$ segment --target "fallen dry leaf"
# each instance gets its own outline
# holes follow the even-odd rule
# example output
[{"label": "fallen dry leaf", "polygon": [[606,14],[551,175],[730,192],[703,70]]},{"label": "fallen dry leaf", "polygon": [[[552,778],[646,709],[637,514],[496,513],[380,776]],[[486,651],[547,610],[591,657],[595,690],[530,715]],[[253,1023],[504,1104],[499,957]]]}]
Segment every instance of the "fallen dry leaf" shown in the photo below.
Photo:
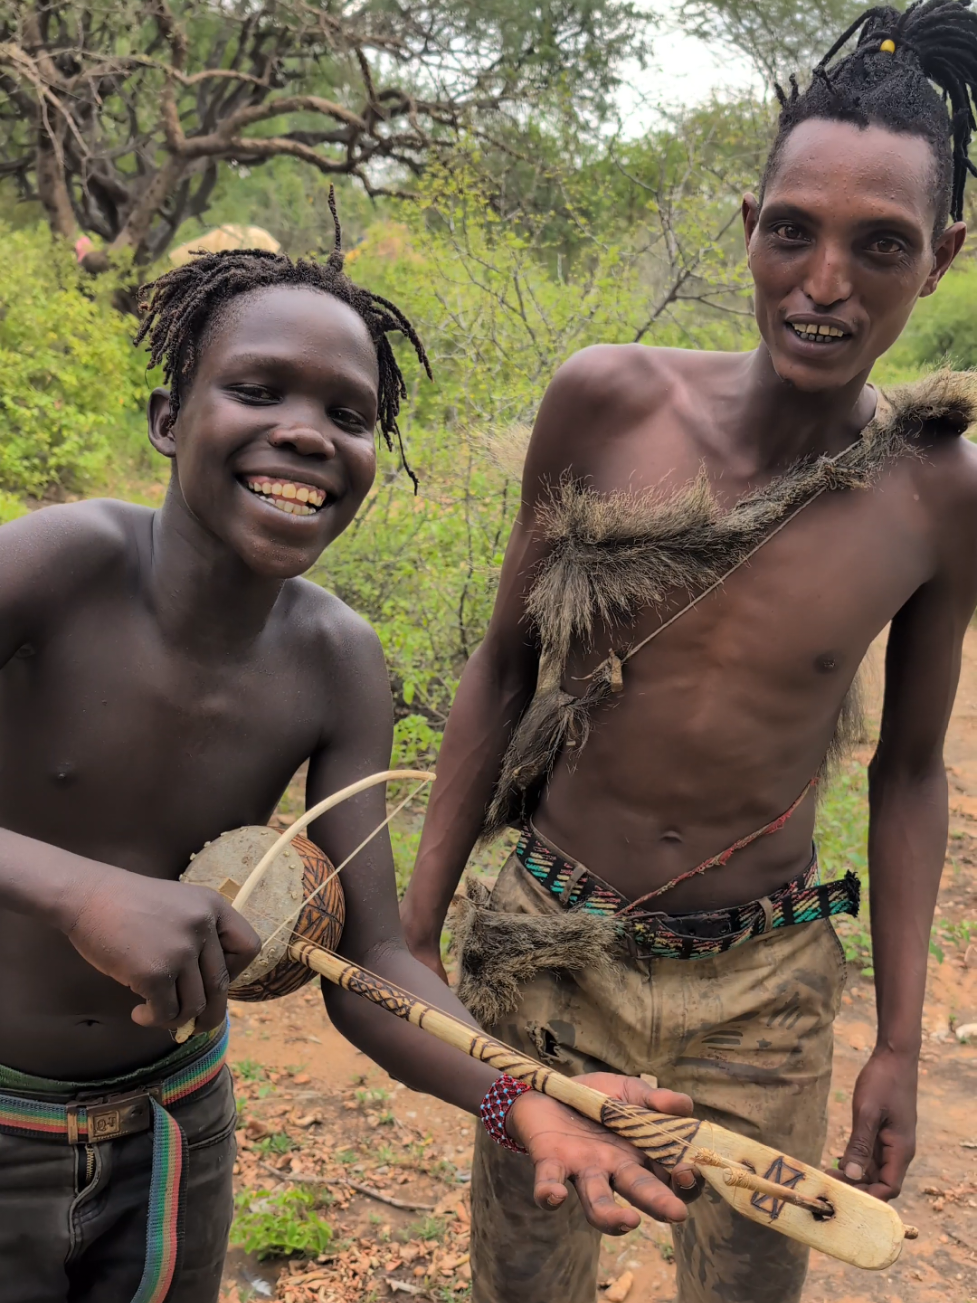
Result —
[{"label": "fallen dry leaf", "polygon": [[609,1285],[604,1296],[606,1303],[624,1303],[630,1292],[634,1282],[633,1272],[627,1271]]}]

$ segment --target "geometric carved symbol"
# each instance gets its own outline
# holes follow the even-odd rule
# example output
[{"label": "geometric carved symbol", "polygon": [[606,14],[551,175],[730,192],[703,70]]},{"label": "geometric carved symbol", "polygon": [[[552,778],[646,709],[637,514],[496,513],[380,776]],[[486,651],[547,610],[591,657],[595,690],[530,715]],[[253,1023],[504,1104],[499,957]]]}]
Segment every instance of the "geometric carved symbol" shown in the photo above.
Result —
[{"label": "geometric carved symbol", "polygon": [[[795,1168],[781,1155],[776,1158],[764,1175],[765,1179],[793,1190],[806,1174]],[[784,1202],[769,1195],[755,1192],[750,1201],[751,1206],[768,1215],[771,1221],[777,1220],[784,1206]]]}]

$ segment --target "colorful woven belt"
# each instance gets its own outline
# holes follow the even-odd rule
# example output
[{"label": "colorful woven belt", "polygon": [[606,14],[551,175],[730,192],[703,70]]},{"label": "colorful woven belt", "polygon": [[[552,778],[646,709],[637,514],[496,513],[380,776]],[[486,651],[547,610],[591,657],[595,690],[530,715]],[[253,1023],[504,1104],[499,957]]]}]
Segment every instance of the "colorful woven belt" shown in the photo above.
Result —
[{"label": "colorful woven belt", "polygon": [[683,915],[638,911],[625,913],[631,904],[622,894],[577,862],[569,860],[531,828],[522,832],[514,853],[529,874],[567,909],[578,909],[619,918],[623,935],[634,958],[699,959],[721,954],[771,930],[845,914],[857,916],[860,902],[860,881],[851,870],[843,878],[826,884],[819,883],[816,857],[801,875],[765,898],[734,907]]},{"label": "colorful woven belt", "polygon": [[[187,1165],[187,1144],[183,1130],[167,1110],[172,1105],[195,1094],[214,1079],[224,1066],[229,1030],[225,1027],[187,1044],[188,1055],[177,1053],[155,1067],[162,1068],[174,1059],[190,1057],[191,1061],[160,1080],[148,1069],[108,1083],[115,1087],[129,1083],[130,1089],[94,1101],[63,1103],[0,1093],[0,1131],[40,1139],[64,1141],[71,1144],[95,1144],[153,1128],[153,1146],[145,1261],[142,1276],[132,1303],[163,1303],[177,1273],[183,1234],[183,1215]],[[0,1069],[0,1084],[8,1089],[31,1085],[38,1094],[62,1094],[66,1085],[75,1089],[68,1093],[93,1092],[93,1084],[63,1083],[25,1076],[10,1069]]]}]

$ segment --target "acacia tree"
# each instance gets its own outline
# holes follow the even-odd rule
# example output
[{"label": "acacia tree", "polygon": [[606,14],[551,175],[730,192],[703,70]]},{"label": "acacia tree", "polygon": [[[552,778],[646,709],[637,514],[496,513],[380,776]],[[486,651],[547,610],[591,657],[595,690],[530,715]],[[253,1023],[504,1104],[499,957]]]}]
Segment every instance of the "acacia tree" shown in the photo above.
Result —
[{"label": "acacia tree", "polygon": [[183,219],[205,214],[222,162],[252,167],[283,154],[327,174],[355,176],[371,194],[399,193],[433,156],[442,156],[462,134],[496,148],[509,148],[529,105],[554,95],[583,117],[606,114],[620,59],[643,51],[646,18],[627,0],[355,0],[0,0],[0,178],[13,179],[23,197],[39,199],[56,234],[92,233],[112,249],[131,249],[139,261],[159,255]]}]

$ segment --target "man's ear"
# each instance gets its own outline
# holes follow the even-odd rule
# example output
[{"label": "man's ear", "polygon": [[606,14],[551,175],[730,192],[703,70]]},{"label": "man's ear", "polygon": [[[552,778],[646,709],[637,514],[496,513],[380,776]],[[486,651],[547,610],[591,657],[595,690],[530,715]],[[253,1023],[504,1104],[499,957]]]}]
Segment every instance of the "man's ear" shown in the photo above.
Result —
[{"label": "man's ear", "polygon": [[749,257],[751,241],[757,226],[760,208],[759,201],[753,193],[746,193],[743,198],[741,209],[747,255]]},{"label": "man's ear", "polygon": [[934,242],[934,254],[932,268],[920,293],[921,298],[932,294],[960,251],[967,235],[967,225],[961,221],[953,224]]},{"label": "man's ear", "polygon": [[160,453],[171,460],[176,454],[176,443],[169,423],[170,409],[170,392],[164,388],[155,388],[150,397],[148,407],[148,433],[151,444]]}]

